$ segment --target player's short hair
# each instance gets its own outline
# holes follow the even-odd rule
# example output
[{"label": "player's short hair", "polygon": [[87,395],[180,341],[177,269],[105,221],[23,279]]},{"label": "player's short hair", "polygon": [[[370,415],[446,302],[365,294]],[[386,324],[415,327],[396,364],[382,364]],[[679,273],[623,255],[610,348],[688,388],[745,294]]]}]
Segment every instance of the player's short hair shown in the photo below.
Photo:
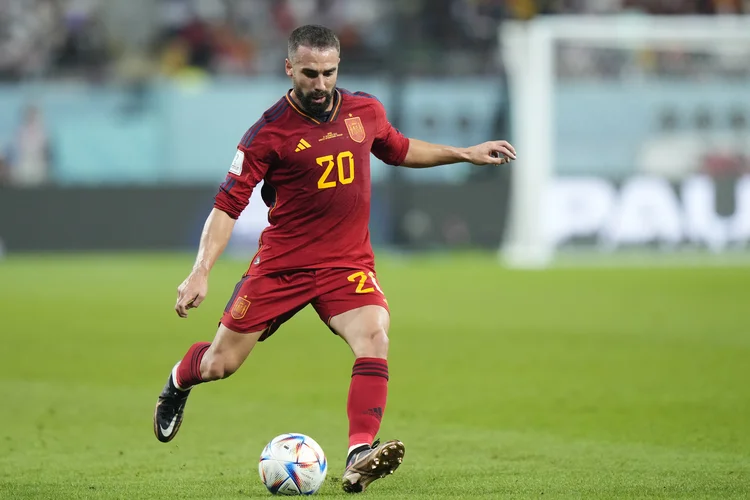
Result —
[{"label": "player's short hair", "polygon": [[332,30],[326,27],[318,25],[304,25],[295,29],[291,34],[288,40],[288,56],[291,61],[300,46],[304,46],[316,49],[327,49],[334,48],[340,53],[340,43],[338,38]]}]

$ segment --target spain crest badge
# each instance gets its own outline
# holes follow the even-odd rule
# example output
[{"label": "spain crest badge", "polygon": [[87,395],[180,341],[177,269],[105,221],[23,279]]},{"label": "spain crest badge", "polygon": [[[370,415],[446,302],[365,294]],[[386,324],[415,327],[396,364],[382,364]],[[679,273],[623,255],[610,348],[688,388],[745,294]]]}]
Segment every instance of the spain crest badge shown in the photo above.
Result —
[{"label": "spain crest badge", "polygon": [[237,297],[234,303],[231,311],[231,315],[233,319],[238,320],[244,318],[251,303],[250,301],[243,297]]},{"label": "spain crest badge", "polygon": [[351,118],[346,118],[345,123],[351,139],[356,142],[359,143],[363,142],[366,136],[365,129],[360,118],[361,117],[353,117]]}]

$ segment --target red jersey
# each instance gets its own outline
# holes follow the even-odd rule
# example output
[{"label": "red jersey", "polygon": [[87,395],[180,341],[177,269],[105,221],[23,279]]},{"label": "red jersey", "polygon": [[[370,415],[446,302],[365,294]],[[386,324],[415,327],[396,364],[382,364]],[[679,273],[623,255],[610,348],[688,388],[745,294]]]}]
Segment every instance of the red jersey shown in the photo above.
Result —
[{"label": "red jersey", "polygon": [[270,224],[261,235],[258,252],[251,262],[247,274],[260,275],[299,269],[352,268],[374,270],[374,257],[370,241],[369,228],[371,191],[370,152],[387,164],[399,165],[404,162],[410,141],[388,122],[384,108],[378,100],[369,94],[335,89],[332,112],[326,122],[307,114],[293,101],[290,92],[265,112],[243,137],[227,177],[215,198],[215,207],[236,219],[247,205],[254,187],[263,179],[261,195],[269,208],[268,219]]}]

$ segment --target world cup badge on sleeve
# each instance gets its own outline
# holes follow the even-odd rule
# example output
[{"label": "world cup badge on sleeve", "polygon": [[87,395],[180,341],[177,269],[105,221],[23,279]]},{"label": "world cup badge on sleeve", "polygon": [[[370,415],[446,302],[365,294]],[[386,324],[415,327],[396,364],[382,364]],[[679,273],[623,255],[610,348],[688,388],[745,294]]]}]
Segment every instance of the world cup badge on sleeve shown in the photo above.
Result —
[{"label": "world cup badge on sleeve", "polygon": [[248,309],[251,303],[250,301],[243,297],[237,297],[233,305],[231,312],[231,317],[236,320],[240,320],[245,316]]},{"label": "world cup badge on sleeve", "polygon": [[346,118],[345,123],[349,133],[351,139],[356,142],[359,143],[363,142],[366,136],[365,129],[360,118],[361,117],[355,117],[351,118]]}]

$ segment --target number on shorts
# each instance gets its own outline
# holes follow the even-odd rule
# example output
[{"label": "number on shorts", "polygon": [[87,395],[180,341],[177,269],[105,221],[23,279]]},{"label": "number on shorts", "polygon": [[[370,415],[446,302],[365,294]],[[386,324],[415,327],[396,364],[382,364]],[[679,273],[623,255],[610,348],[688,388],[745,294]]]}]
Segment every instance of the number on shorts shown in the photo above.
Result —
[{"label": "number on shorts", "polygon": [[[361,294],[374,292],[376,288],[380,293],[383,293],[377,281],[373,272],[366,273],[362,271],[360,271],[348,276],[348,281],[353,282],[358,282],[357,286],[356,293]],[[365,288],[366,282],[367,284],[368,276],[374,286],[374,288],[371,286]]]}]

